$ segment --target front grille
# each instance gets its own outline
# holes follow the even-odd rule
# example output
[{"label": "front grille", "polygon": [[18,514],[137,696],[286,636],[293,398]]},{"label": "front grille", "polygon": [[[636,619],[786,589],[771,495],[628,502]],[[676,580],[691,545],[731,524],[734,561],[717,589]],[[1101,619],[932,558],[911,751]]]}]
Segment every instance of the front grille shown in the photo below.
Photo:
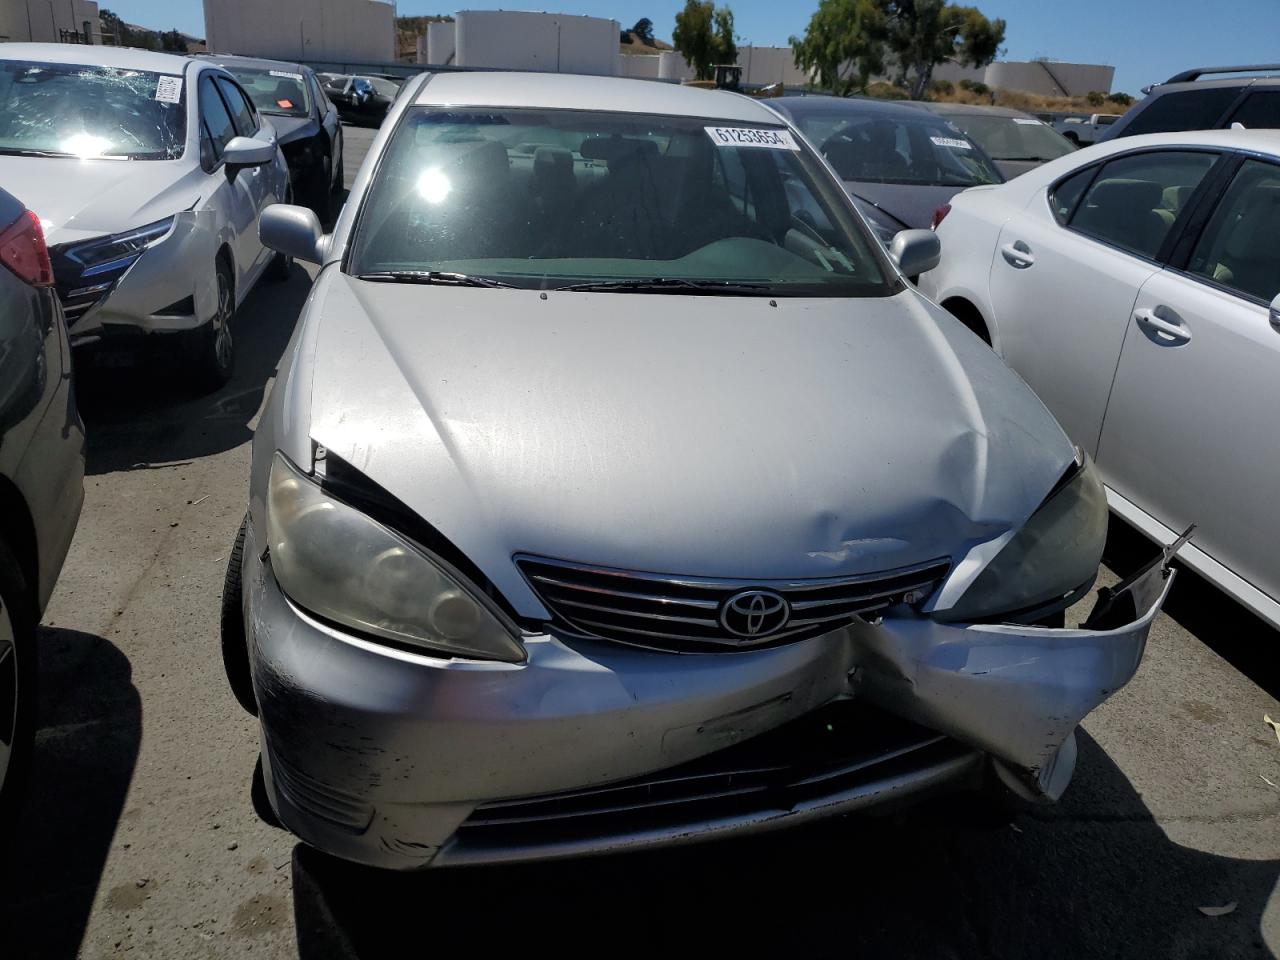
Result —
[{"label": "front grille", "polygon": [[481,804],[462,825],[454,845],[452,861],[483,860],[485,849],[501,850],[508,859],[515,850],[533,858],[563,846],[569,853],[608,849],[643,838],[658,842],[687,839],[718,825],[762,823],[787,813],[806,814],[838,801],[852,807],[911,792],[911,787],[972,770],[977,754],[954,740],[860,702],[844,700],[832,703],[771,732],[682,765],[623,782],[559,793]]},{"label": "front grille", "polygon": [[[932,593],[950,568],[947,559],[867,575],[803,581],[730,581],[660,575],[578,565],[537,557],[517,556],[516,563],[544,605],[552,612],[558,625],[580,634],[661,649],[693,652],[764,647],[818,635],[900,603],[918,603]],[[785,599],[790,614],[755,637],[727,630],[721,616],[728,601],[755,588]]]}]

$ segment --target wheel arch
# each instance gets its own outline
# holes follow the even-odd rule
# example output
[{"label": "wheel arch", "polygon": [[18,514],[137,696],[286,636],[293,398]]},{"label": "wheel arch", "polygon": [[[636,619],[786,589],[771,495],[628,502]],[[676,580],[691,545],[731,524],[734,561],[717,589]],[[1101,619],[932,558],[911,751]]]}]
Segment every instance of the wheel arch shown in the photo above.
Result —
[{"label": "wheel arch", "polygon": [[964,296],[956,295],[943,300],[940,305],[959,320],[964,325],[990,346],[994,347],[994,338],[991,326],[987,321],[978,307],[970,300]]}]

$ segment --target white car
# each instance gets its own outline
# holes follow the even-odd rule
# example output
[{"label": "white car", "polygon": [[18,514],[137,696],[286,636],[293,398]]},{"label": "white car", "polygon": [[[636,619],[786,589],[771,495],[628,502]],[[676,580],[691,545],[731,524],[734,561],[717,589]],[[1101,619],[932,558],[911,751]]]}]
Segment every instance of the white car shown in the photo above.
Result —
[{"label": "white car", "polygon": [[[74,346],[103,342],[137,342],[140,334],[174,334],[194,377],[210,388],[229,380],[235,360],[229,322],[235,309],[275,257],[258,240],[257,223],[261,209],[288,196],[288,170],[272,129],[229,73],[211,62],[138,50],[64,44],[9,44],[0,47],[0,181],[41,219]],[[287,276],[288,262],[279,258],[276,270]]]},{"label": "white car", "polygon": [[1141,136],[1108,142],[1047,164],[1003,186],[973,189],[955,197],[937,228],[943,252],[940,266],[921,278],[921,288],[985,339],[1034,389],[1075,441],[1097,460],[1113,511],[1156,540],[1196,523],[1195,539],[1179,554],[1188,565],[1275,626],[1280,627],[1280,565],[1276,561],[1280,516],[1273,499],[1280,482],[1280,451],[1276,427],[1280,397],[1280,131],[1230,130]]}]

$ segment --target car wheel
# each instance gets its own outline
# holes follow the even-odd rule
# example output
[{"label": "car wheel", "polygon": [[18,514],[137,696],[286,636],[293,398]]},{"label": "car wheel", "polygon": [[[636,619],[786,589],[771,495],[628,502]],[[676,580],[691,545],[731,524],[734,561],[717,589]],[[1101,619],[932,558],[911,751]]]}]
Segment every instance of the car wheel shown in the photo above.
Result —
[{"label": "car wheel", "polygon": [[217,304],[214,316],[205,324],[185,335],[186,364],[201,386],[209,390],[217,389],[229,381],[233,373],[235,355],[231,327],[234,310],[234,283],[230,267],[220,256],[216,262]]},{"label": "car wheel", "polygon": [[17,563],[4,545],[0,542],[0,862],[5,862],[4,849],[12,840],[30,761],[35,722],[37,668],[35,631],[36,623],[35,605]]},{"label": "car wheel", "polygon": [[244,545],[248,519],[246,515],[240,526],[228,559],[221,601],[220,631],[222,659],[229,685],[238,703],[250,714],[256,716],[258,709],[253,689],[242,606],[242,566]]},{"label": "car wheel", "polygon": [[269,263],[266,273],[267,278],[274,282],[286,282],[290,277],[294,261],[291,256],[277,252]]}]

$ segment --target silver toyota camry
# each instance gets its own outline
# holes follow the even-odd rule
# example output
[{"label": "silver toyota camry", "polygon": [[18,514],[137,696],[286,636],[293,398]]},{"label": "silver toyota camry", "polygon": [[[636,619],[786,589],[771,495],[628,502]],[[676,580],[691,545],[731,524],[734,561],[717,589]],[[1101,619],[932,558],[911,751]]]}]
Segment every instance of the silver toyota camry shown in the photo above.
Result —
[{"label": "silver toyota camry", "polygon": [[1097,473],[1031,392],[973,335],[904,280],[937,262],[936,237],[913,230],[880,247],[821,158],[775,114],[748,98],[645,81],[484,73],[416,77],[391,109],[331,236],[305,208],[269,207],[260,226],[268,247],[322,264],[255,437],[249,511],[228,570],[222,645],[233,690],[261,722],[264,787],[278,818],[304,841],[342,858],[395,869],[579,855],[689,841],[798,823],[940,788],[984,785],[1032,799],[1057,799],[1073,773],[1076,724],[1133,675],[1171,576],[1160,561],[1102,598],[1085,626],[1064,628],[1061,612],[1093,587],[1108,519]]}]

